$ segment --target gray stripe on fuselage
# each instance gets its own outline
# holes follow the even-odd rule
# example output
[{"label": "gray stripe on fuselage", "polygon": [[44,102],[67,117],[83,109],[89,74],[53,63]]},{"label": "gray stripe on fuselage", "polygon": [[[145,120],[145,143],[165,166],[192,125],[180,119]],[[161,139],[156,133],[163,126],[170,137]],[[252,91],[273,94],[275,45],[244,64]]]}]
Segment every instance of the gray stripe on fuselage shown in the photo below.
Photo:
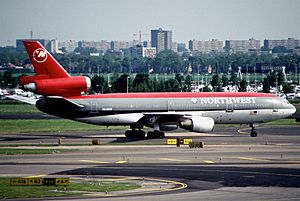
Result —
[{"label": "gray stripe on fuselage", "polygon": [[77,110],[88,112],[92,115],[97,113],[102,115],[107,114],[121,113],[142,112],[155,112],[178,111],[196,111],[231,110],[245,110],[276,109],[283,109],[288,107],[284,103],[284,99],[279,97],[209,97],[207,98],[107,98],[89,99],[85,98],[81,99],[70,99],[73,101],[81,105],[84,105],[84,108]]}]

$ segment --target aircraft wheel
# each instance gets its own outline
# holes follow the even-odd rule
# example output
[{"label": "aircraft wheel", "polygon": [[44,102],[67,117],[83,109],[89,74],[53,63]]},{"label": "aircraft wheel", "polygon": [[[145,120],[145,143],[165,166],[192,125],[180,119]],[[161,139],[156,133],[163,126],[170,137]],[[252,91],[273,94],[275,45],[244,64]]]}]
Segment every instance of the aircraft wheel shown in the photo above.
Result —
[{"label": "aircraft wheel", "polygon": [[135,134],[136,138],[140,139],[144,139],[145,137],[145,132],[143,130],[139,130],[135,132]]},{"label": "aircraft wheel", "polygon": [[126,138],[132,138],[133,136],[133,131],[131,130],[127,130],[125,133]]},{"label": "aircraft wheel", "polygon": [[155,138],[155,136],[154,132],[150,131],[147,133],[147,138],[151,139]]},{"label": "aircraft wheel", "polygon": [[154,138],[161,138],[161,139],[165,137],[165,133],[161,131],[156,131],[152,132],[154,133]]},{"label": "aircraft wheel", "polygon": [[162,139],[165,138],[165,133],[161,131],[160,130],[158,137]]},{"label": "aircraft wheel", "polygon": [[257,137],[257,132],[255,131],[251,131],[250,136],[253,137]]}]

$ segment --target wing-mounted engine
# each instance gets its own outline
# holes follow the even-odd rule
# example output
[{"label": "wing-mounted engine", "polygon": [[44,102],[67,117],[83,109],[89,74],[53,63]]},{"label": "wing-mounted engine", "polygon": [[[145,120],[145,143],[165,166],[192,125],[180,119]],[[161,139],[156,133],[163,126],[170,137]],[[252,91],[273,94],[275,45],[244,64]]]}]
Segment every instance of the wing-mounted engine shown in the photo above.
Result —
[{"label": "wing-mounted engine", "polygon": [[209,132],[213,130],[214,126],[214,121],[212,118],[208,117],[196,116],[192,116],[191,118],[181,121],[179,127],[183,128],[184,129],[195,132]]},{"label": "wing-mounted engine", "polygon": [[178,125],[176,123],[170,122],[171,123],[166,122],[168,123],[163,123],[159,124],[159,130],[162,131],[170,131],[178,129]]},{"label": "wing-mounted engine", "polygon": [[20,79],[20,84],[23,86],[24,90],[30,91],[37,94],[48,96],[64,96],[62,97],[81,95],[82,92],[86,92],[90,89],[91,83],[91,82],[90,78],[83,76],[60,78],[41,79],[39,78],[43,76],[38,75],[40,76],[22,76]]}]

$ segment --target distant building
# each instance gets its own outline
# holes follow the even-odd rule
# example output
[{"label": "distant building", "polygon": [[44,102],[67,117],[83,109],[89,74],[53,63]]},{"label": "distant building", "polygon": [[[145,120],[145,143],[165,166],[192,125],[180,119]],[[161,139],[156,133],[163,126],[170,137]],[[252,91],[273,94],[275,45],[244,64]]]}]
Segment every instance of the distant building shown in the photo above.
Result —
[{"label": "distant building", "polygon": [[56,40],[40,39],[17,39],[16,42],[16,47],[17,51],[25,51],[25,48],[23,42],[25,40],[35,40],[40,42],[49,52],[54,53],[58,53],[58,40],[54,39]]},{"label": "distant building", "polygon": [[59,48],[58,41],[56,38],[55,40],[51,40],[50,43],[51,43],[50,46],[50,52],[55,53],[59,53]]},{"label": "distant building", "polygon": [[260,40],[256,40],[253,38],[252,38],[248,40],[248,51],[260,51],[261,47]]},{"label": "distant building", "polygon": [[155,58],[156,56],[156,48],[152,47],[142,47],[142,57]]},{"label": "distant building", "polygon": [[149,41],[143,41],[143,47],[151,47],[151,42]]},{"label": "distant building", "polygon": [[133,46],[133,42],[131,41],[111,41],[111,47],[110,49],[117,51],[124,49],[125,49],[129,48]]},{"label": "distant building", "polygon": [[190,40],[189,43],[189,50],[197,52],[207,53],[214,52],[223,52],[223,41],[219,41],[215,39],[213,39],[208,41],[204,41]]},{"label": "distant building", "polygon": [[73,52],[78,46],[78,42],[74,40],[66,40],[68,41],[63,41],[59,42],[58,47],[59,45],[59,49],[64,49],[64,51],[69,52]]},{"label": "distant building", "polygon": [[144,47],[140,45],[137,45],[131,48],[131,55],[134,57],[142,57],[155,58],[156,56],[156,48],[154,47]]},{"label": "distant building", "polygon": [[157,52],[158,53],[164,50],[171,50],[172,48],[172,31],[161,30],[163,29],[162,28],[155,30],[151,30],[151,46],[156,48]]},{"label": "distant building", "polygon": [[177,43],[177,52],[186,52],[187,51],[186,47],[186,44],[184,43]]},{"label": "distant building", "polygon": [[298,47],[294,49],[293,53],[299,55],[300,55],[300,47]]},{"label": "distant building", "polygon": [[293,38],[289,38],[286,40],[287,39],[277,40],[271,40],[265,39],[264,42],[264,49],[268,49],[272,50],[275,47],[282,46],[289,50],[293,50],[297,47],[300,47],[300,40],[298,40]]},{"label": "distant building", "polygon": [[177,52],[177,42],[172,42],[171,49],[172,51]]},{"label": "distant building", "polygon": [[105,52],[109,49],[111,49],[111,43],[107,41],[103,40],[99,41],[86,41],[82,40],[84,41],[79,41],[78,43],[78,47],[83,48],[95,48],[100,51]]},{"label": "distant building", "polygon": [[225,43],[225,50],[228,51],[237,52],[241,52],[245,53],[251,51],[259,51],[260,49],[260,40],[256,40],[252,38],[248,39],[250,40],[226,40]]}]

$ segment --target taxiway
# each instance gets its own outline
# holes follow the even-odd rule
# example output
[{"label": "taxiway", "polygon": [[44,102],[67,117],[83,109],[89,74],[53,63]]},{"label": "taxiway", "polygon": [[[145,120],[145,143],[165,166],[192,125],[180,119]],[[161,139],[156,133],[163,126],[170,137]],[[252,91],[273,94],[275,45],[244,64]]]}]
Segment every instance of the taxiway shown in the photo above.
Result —
[{"label": "taxiway", "polygon": [[[75,199],[90,200],[106,199],[111,200],[217,200],[299,200],[300,194],[300,151],[299,147],[300,143],[299,126],[274,126],[276,127],[260,128],[258,137],[254,138],[249,137],[247,128],[229,127],[217,127],[212,135],[204,134],[184,133],[178,132],[167,135],[169,137],[183,136],[191,138],[195,141],[203,141],[205,145],[203,149],[191,149],[187,146],[178,147],[164,144],[165,139],[158,139],[137,141],[124,139],[121,135],[121,131],[109,131],[102,133],[89,132],[79,133],[49,133],[15,134],[0,135],[0,144],[11,144],[30,145],[20,148],[38,148],[30,144],[38,143],[45,144],[57,143],[58,139],[63,138],[63,142],[68,146],[60,146],[61,149],[77,149],[73,152],[45,155],[0,155],[0,172],[2,176],[66,175],[72,177],[82,177],[95,178],[111,176],[142,178],[170,181],[180,183],[170,188],[175,190],[157,189],[153,191],[137,193],[118,193],[114,195],[88,195],[83,197],[63,198],[61,200],[71,200]],[[100,139],[103,145],[92,146],[88,144],[95,138]],[[57,148],[57,146],[37,146],[41,148]],[[80,142],[82,146],[73,145]]]}]

